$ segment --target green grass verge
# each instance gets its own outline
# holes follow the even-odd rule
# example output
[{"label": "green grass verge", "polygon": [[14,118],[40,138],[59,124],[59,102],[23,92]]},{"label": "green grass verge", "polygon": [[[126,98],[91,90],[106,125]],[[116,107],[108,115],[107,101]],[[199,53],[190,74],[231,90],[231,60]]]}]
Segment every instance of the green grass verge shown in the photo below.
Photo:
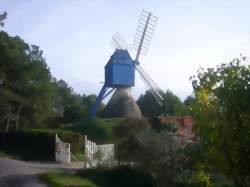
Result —
[{"label": "green grass verge", "polygon": [[113,126],[117,125],[120,121],[124,120],[124,118],[108,118],[104,119],[98,118],[94,118],[96,119],[85,119],[83,122],[75,124],[65,125],[58,130],[69,131],[82,134],[87,134],[90,139],[98,143],[114,143],[114,138],[112,134],[112,130]]},{"label": "green grass verge", "polygon": [[6,151],[0,150],[0,157],[7,158],[12,158],[14,157],[10,155],[5,152]]},{"label": "green grass verge", "polygon": [[125,167],[121,168],[101,168],[85,169],[80,171],[76,174],[62,173],[52,173],[52,172],[41,174],[39,175],[40,181],[46,183],[50,187],[107,187],[151,187],[155,186],[155,182],[152,177],[148,175],[134,169]]},{"label": "green grass verge", "polygon": [[155,182],[152,177],[145,173],[141,171],[127,167],[123,167],[119,168],[99,168],[85,169],[81,170],[78,172],[78,176],[80,176],[93,182],[101,187],[151,187],[155,186]]},{"label": "green grass verge", "polygon": [[73,154],[73,152],[71,156],[72,156],[72,161],[81,161],[85,160],[85,154],[81,153],[77,153]]},{"label": "green grass verge", "polygon": [[39,179],[50,187],[100,187],[98,186],[92,182],[79,176],[73,174],[63,173],[45,173],[39,175]]}]

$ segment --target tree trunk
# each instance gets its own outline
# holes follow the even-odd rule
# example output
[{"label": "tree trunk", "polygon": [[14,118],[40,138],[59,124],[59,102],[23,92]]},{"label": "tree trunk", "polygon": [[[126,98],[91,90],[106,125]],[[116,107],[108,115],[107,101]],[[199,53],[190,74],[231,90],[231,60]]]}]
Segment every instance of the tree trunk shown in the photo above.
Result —
[{"label": "tree trunk", "polygon": [[229,166],[232,179],[233,179],[234,183],[237,187],[244,187],[241,183],[237,172],[236,172],[237,170],[235,165],[231,157],[231,155],[229,149],[230,149],[227,143],[226,138],[228,138],[224,136],[223,130],[219,128],[218,131],[221,137],[221,138],[223,145],[223,151],[225,158],[226,161]]},{"label": "tree trunk", "polygon": [[120,153],[120,151],[119,147],[120,149],[119,144],[117,144],[118,158],[117,156],[118,164],[118,168],[120,168],[121,164],[121,160],[120,155],[121,157]]},{"label": "tree trunk", "polygon": [[6,132],[10,131],[9,130],[11,118],[11,109],[12,111],[11,106],[7,106],[7,119],[6,128]]},{"label": "tree trunk", "polygon": [[19,124],[20,114],[23,107],[23,104],[21,104],[18,109],[18,111],[17,111],[15,120],[16,126],[16,130],[20,129],[19,128]]},{"label": "tree trunk", "polygon": [[6,132],[10,131],[9,130],[10,120],[10,116],[8,114],[7,119],[6,128]]}]

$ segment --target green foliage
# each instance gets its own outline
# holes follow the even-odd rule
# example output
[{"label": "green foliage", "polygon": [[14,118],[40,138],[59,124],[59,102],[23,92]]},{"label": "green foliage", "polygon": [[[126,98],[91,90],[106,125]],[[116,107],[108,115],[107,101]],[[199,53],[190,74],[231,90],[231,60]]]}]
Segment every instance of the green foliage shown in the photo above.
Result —
[{"label": "green foliage", "polygon": [[249,134],[250,130],[250,107],[249,103],[250,99],[250,66],[242,65],[240,62],[245,60],[245,56],[241,59],[235,59],[230,63],[217,66],[216,68],[200,69],[197,76],[192,76],[192,82],[194,90],[196,102],[192,106],[196,118],[195,129],[196,133],[199,137],[204,151],[203,157],[204,163],[211,168],[212,167],[217,170],[233,179],[236,186],[250,186],[250,180],[249,174],[250,168],[250,148],[249,150],[250,138]]},{"label": "green foliage", "polygon": [[54,85],[56,92],[54,99],[54,111],[58,114],[58,118],[55,122],[59,124],[64,123],[73,123],[80,122],[84,116],[86,116],[87,111],[85,105],[82,104],[82,97],[79,95],[74,93],[73,89],[70,87],[68,85],[65,81],[61,80],[57,81],[56,80]]},{"label": "green foliage", "polygon": [[[85,121],[86,118],[89,119],[90,111],[96,99],[96,95],[81,95],[74,93],[73,89],[70,87],[68,85],[65,81],[61,80],[58,81],[54,80],[54,86],[55,90],[54,99],[54,104],[53,109],[56,115],[56,117],[54,117],[48,120],[49,125],[55,128],[58,128],[62,126],[62,124],[74,124],[79,123]],[[103,109],[104,105],[102,102],[99,110]]]},{"label": "green foliage", "polygon": [[172,133],[177,133],[178,132],[178,128],[177,128],[176,124],[171,123],[169,124],[162,125],[162,129],[160,130],[165,131]]},{"label": "green foliage", "polygon": [[119,122],[117,125],[113,126],[113,129],[112,129],[114,136],[121,138],[119,139],[127,138],[133,136],[143,130],[150,128],[150,124],[146,119],[128,118]]},{"label": "green foliage", "polygon": [[7,13],[5,12],[4,12],[0,14],[0,27],[4,27],[5,23],[4,25],[4,21],[7,17]]},{"label": "green foliage", "polygon": [[58,173],[48,173],[40,174],[39,179],[47,184],[52,187],[77,186],[82,187],[80,186],[89,187],[129,187],[154,187],[154,180],[149,176],[143,173],[133,169],[125,167],[121,168],[100,168],[84,170],[80,171],[78,174]]},{"label": "green foliage", "polygon": [[[73,89],[64,81],[53,78],[43,57],[43,53],[38,46],[26,44],[19,36],[13,37],[9,36],[6,32],[1,31],[0,34],[0,130],[4,130],[7,131],[11,129],[34,128],[43,127],[45,123],[47,128],[55,128],[60,127],[61,124],[78,123],[89,116],[90,109],[95,101],[96,97],[95,95],[81,95],[74,93]],[[0,15],[0,23],[5,19],[6,15],[4,14]],[[100,109],[100,111],[104,106],[102,103]]]},{"label": "green foliage", "polygon": [[138,104],[144,116],[150,117],[154,117],[162,115],[183,115],[185,111],[185,107],[184,105],[179,98],[170,91],[169,90],[164,93],[161,93],[162,96],[164,100],[163,102],[163,106],[160,106],[155,100],[151,93],[148,91],[143,95],[141,95],[137,101]]},{"label": "green foliage", "polygon": [[136,168],[139,168],[146,172],[150,175],[154,176],[155,181],[156,179],[157,186],[166,186],[167,183],[169,187],[170,186],[175,186],[176,182],[176,176],[180,173],[185,169],[192,169],[192,157],[190,153],[193,148],[194,150],[195,144],[189,143],[186,138],[181,137],[176,133],[174,133],[176,126],[174,125],[164,125],[160,124],[159,118],[151,118],[150,122],[154,124],[150,125],[148,121],[144,119],[127,119],[121,122],[117,125],[113,127],[113,131],[114,135],[117,139],[118,150],[116,154],[118,163],[137,163],[133,166]]},{"label": "green foliage", "polygon": [[6,153],[5,151],[1,150],[0,151],[0,157],[7,158],[18,159],[14,157],[13,156]]},{"label": "green foliage", "polygon": [[211,184],[211,180],[210,176],[203,171],[198,171],[200,172],[195,173],[188,181],[189,186],[209,187],[213,186]]},{"label": "green foliage", "polygon": [[66,142],[71,144],[71,152],[74,153],[84,152],[84,138],[81,134],[68,131],[61,130],[45,129],[30,129],[28,130],[17,131],[7,132],[0,132],[0,148],[8,154],[12,155],[21,159],[28,160],[55,160],[55,134],[57,134],[62,141]]},{"label": "green foliage", "polygon": [[51,187],[71,187],[75,186],[80,187],[98,187],[96,184],[88,180],[73,174],[65,173],[55,173],[49,172],[51,173],[44,173],[39,175],[39,179]]},{"label": "green foliage", "polygon": [[60,129],[79,133],[88,135],[89,139],[90,139],[98,143],[112,143],[114,142],[114,138],[112,132],[112,127],[117,125],[121,120],[124,120],[121,118],[112,118],[108,119],[94,118],[96,119],[90,118],[86,118],[83,122],[70,125],[66,125]]},{"label": "green foliage", "polygon": [[170,122],[166,123],[162,122],[160,117],[151,117],[153,118],[149,118],[149,121],[151,125],[151,127],[154,131],[159,133],[163,131],[173,133],[178,133],[178,129],[176,124],[174,123],[168,123]]},{"label": "green foliage", "polygon": [[102,187],[110,187],[114,186],[121,187],[153,187],[154,185],[154,180],[148,175],[137,170],[126,167],[123,167],[119,168],[101,168],[93,169],[83,170],[79,172],[79,175],[83,177],[83,178],[93,182],[99,186]]},{"label": "green foliage", "polygon": [[85,159],[85,155],[83,152],[82,154],[83,150],[81,153],[74,153],[76,154],[72,153],[71,157],[72,155],[71,160],[72,161],[84,161]]},{"label": "green foliage", "polygon": [[97,167],[100,167],[101,165],[101,161],[104,155],[103,154],[101,150],[99,149],[98,148],[97,152],[94,153],[93,158],[93,159],[97,160]]},{"label": "green foliage", "polygon": [[[82,104],[86,106],[87,111],[90,112],[92,107],[94,104],[97,96],[93,94],[91,95],[87,95],[89,96],[83,95],[82,98]],[[97,111],[97,116],[100,116],[101,111],[104,109],[105,105],[101,102],[99,107]],[[89,113],[88,114],[89,116]]]},{"label": "green foliage", "polygon": [[185,106],[185,111],[186,115],[196,116],[195,115],[195,110],[194,112],[192,106],[194,106],[196,102],[196,101],[195,97],[191,96],[188,96],[185,100],[184,102]]},{"label": "green foliage", "polygon": [[52,114],[52,100],[53,90],[51,80],[51,75],[44,58],[42,56],[42,52],[38,46],[31,45],[30,46],[18,37],[10,37],[6,32],[0,31],[0,88],[0,108],[1,112],[0,117],[0,124],[2,129],[9,130],[14,121],[15,129],[19,129],[20,123],[25,124],[39,124],[49,116]]},{"label": "green foliage", "polygon": [[34,134],[38,133],[42,133],[50,135],[54,137],[55,135],[56,133],[60,139],[64,142],[70,143],[71,152],[74,153],[84,152],[84,136],[81,134],[76,132],[66,131],[68,130],[56,129],[28,129],[30,130],[25,130],[25,132],[30,133],[34,133]]},{"label": "green foliage", "polygon": [[183,171],[178,177],[176,181],[176,186],[179,187],[234,187],[231,181],[222,176],[217,173],[218,174],[212,174],[208,172],[204,171],[204,169],[197,169],[199,170],[187,171]]},{"label": "green foliage", "polygon": [[55,137],[51,134],[43,132],[21,131],[16,131],[12,132],[0,132],[0,149],[4,151],[6,153],[15,157],[19,158],[23,160],[54,160],[55,150]]}]

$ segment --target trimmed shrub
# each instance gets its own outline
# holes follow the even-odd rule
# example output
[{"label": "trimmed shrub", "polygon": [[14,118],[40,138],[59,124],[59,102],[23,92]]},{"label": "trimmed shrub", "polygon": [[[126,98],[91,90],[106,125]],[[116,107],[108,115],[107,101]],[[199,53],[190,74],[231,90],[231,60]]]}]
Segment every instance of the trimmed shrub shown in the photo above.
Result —
[{"label": "trimmed shrub", "polygon": [[7,153],[14,156],[24,160],[45,160],[54,161],[55,159],[55,139],[53,134],[50,134],[42,132],[38,132],[18,131],[15,131],[11,132],[0,132],[0,148],[4,150]]},{"label": "trimmed shrub", "polygon": [[78,173],[78,174],[84,178],[89,180],[100,186],[105,187],[117,186],[122,187],[151,187],[155,186],[155,182],[153,178],[150,176],[137,170],[127,167],[123,167],[119,168],[100,168],[83,170]]},{"label": "trimmed shrub", "polygon": [[58,136],[63,142],[70,143],[71,151],[73,153],[84,153],[84,136],[82,134],[65,130],[55,129],[30,129],[27,131],[32,132],[40,132],[50,134],[55,136],[56,133]]},{"label": "trimmed shrub", "polygon": [[81,152],[84,153],[84,136],[78,133],[70,132],[61,130],[41,129],[31,129],[27,130],[19,131],[4,132],[0,132],[0,149],[4,150],[7,153],[21,159],[26,160],[38,160],[55,161],[55,134],[57,134],[61,140],[65,142],[70,143],[71,147],[71,153],[77,153]]}]

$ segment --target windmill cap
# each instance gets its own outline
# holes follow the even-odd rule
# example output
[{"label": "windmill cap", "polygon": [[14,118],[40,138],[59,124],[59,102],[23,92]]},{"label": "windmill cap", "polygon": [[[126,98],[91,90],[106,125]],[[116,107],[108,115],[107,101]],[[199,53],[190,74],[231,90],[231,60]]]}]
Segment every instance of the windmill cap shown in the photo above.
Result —
[{"label": "windmill cap", "polygon": [[109,61],[107,62],[110,63],[116,63],[129,64],[133,64],[133,61],[131,57],[126,49],[116,49],[114,53],[112,55]]}]

